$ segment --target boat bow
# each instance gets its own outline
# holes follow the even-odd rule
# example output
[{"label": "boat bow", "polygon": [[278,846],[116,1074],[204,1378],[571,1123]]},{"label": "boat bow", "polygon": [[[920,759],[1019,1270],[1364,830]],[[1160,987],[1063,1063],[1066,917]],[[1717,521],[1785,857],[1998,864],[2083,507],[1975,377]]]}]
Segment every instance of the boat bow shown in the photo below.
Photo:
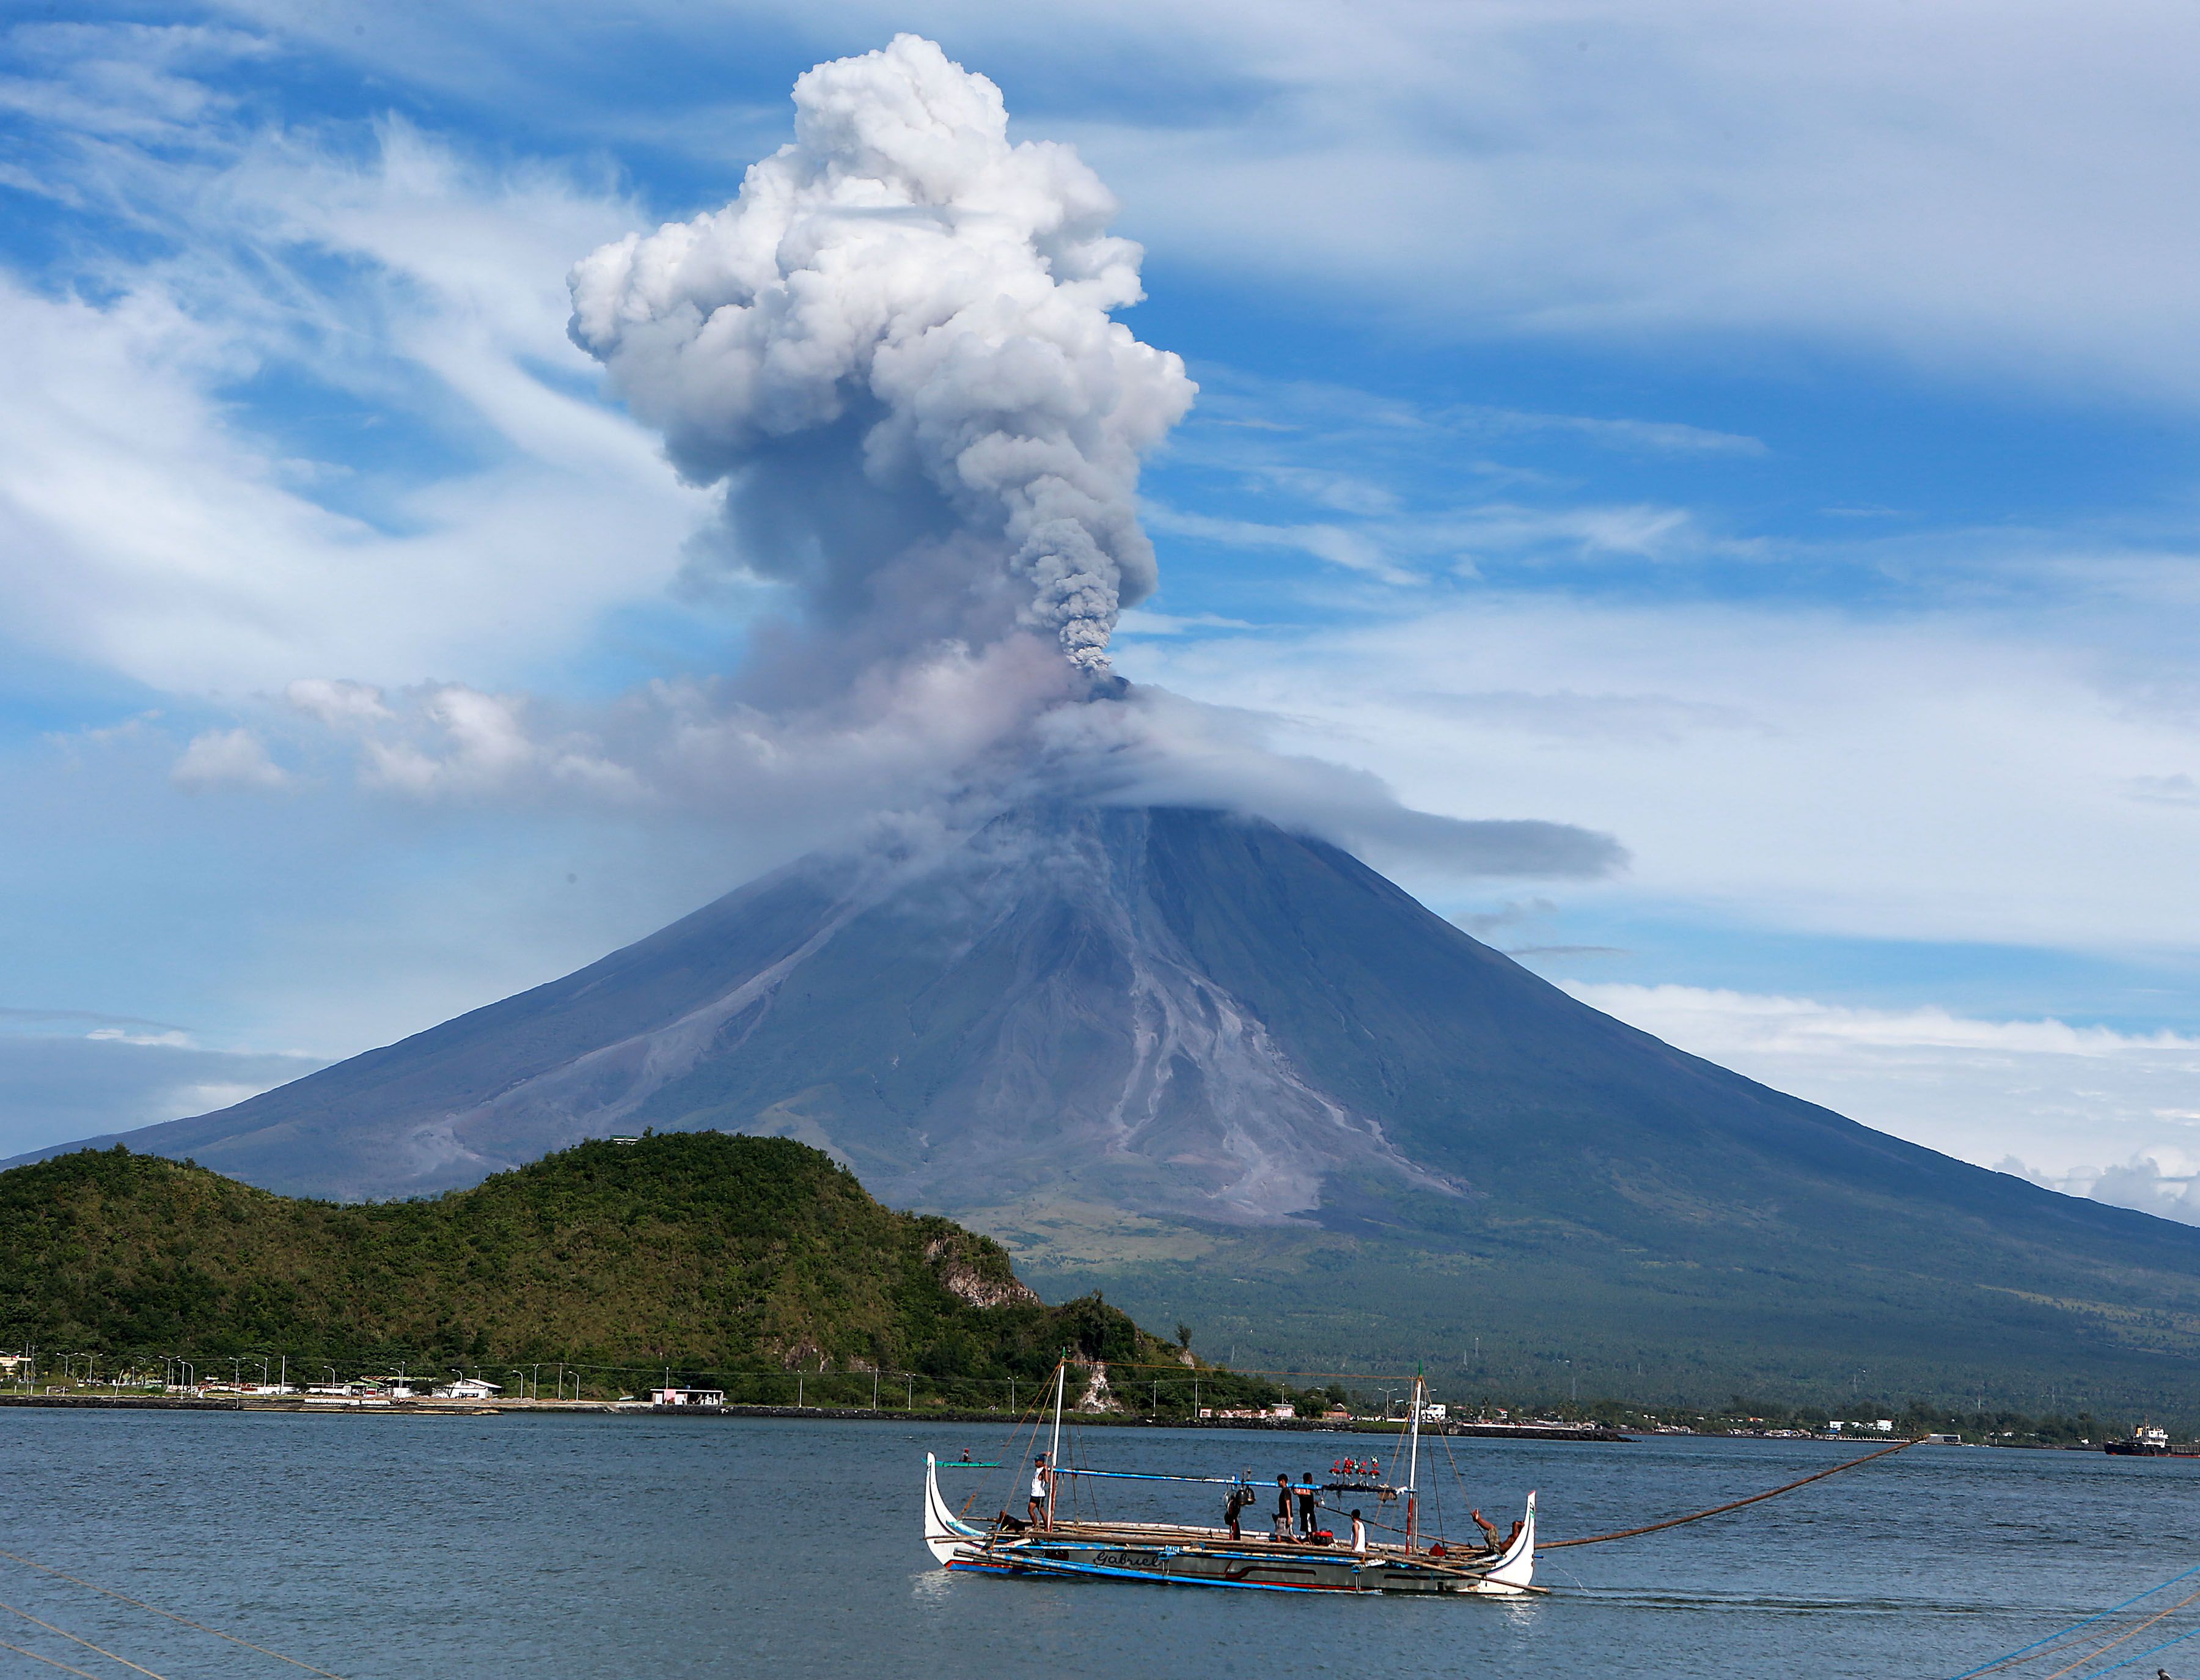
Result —
[{"label": "boat bow", "polygon": [[1476,1586],[1478,1591],[1495,1594],[1526,1592],[1531,1589],[1534,1570],[1536,1517],[1536,1494],[1532,1490],[1527,1499],[1523,1526],[1495,1564],[1482,1574]]},{"label": "boat bow", "polygon": [[958,1548],[970,1541],[984,1541],[983,1531],[961,1520],[951,1511],[940,1493],[937,1480],[937,1461],[935,1455],[927,1452],[924,1491],[924,1537],[927,1546],[937,1561],[944,1566],[952,1560]]}]

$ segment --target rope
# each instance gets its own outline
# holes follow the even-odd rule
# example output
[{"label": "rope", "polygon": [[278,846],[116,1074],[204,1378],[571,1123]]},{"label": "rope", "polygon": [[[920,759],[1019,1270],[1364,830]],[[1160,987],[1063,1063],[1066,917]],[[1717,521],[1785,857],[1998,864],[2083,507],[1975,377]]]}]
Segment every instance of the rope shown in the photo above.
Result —
[{"label": "rope", "polygon": [[1807,1484],[1920,1444],[1919,1441],[1909,1441],[1853,1459],[1773,1490],[1689,1514],[1653,1524],[1592,1537],[1539,1542],[1538,1551],[1595,1543],[1636,1537],[1692,1523],[1765,1501]]},{"label": "rope", "polygon": [[281,1661],[329,1680],[343,1680],[331,1672],[155,1607],[112,1589],[107,1589],[11,1552],[0,1550],[1,1556],[198,1630]]},{"label": "rope", "polygon": [[1243,1477],[1214,1478],[1166,1474],[1111,1472],[1071,1466],[1061,1469],[1057,1473],[1062,1476],[1151,1482],[1178,1483],[1233,1486],[1243,1484]]},{"label": "rope", "polygon": [[67,1639],[137,1672],[150,1677],[150,1680],[165,1680],[155,1671],[132,1662],[89,1641],[52,1624],[11,1605],[0,1604],[0,1610],[6,1610],[63,1638]]},{"label": "rope", "polygon": [[2110,1665],[2097,1672],[2105,1673],[2152,1657],[2162,1651],[2200,1635],[2200,1629],[2194,1629]]},{"label": "rope", "polygon": [[[1017,1484],[1015,1478],[1022,1461],[1021,1452],[1015,1446],[1017,1435],[1023,1428],[1026,1419],[1031,1419],[1035,1442],[1041,1402],[1036,1400],[1010,1423],[1006,1447],[1000,1449],[1004,1454],[1001,1466],[1009,1477],[1006,1498],[1000,1508],[1005,1509],[1013,1504],[1014,1492]],[[973,1507],[992,1484],[989,1478],[974,1486],[958,1509],[957,1515],[966,1521]]]},{"label": "rope", "polygon": [[0,1649],[9,1650],[62,1670],[71,1674],[83,1677],[83,1680],[102,1680],[101,1677],[92,1676],[87,1671],[28,1649],[0,1640]]},{"label": "rope", "polygon": [[1953,1677],[1951,1680],[1969,1680],[2000,1669],[2094,1623],[2112,1616],[2196,1574],[2200,1574],[2200,1566],[2195,1566],[2167,1581],[2038,1640],[2004,1657]]},{"label": "rope", "polygon": [[2200,1600],[2200,1591],[2196,1591],[2136,1624],[2128,1630],[2045,1677],[2044,1680],[2058,1680],[2086,1665],[2099,1655],[2133,1637],[2144,1630],[2197,1600]]}]

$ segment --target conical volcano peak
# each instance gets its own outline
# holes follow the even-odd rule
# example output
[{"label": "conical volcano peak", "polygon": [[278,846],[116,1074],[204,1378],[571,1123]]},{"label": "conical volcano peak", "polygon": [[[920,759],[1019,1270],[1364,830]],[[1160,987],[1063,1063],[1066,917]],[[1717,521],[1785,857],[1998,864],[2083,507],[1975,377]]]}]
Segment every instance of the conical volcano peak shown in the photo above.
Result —
[{"label": "conical volcano peak", "polygon": [[1277,1359],[1403,1357],[1431,1336],[1466,1347],[1495,1326],[1548,1348],[1547,1319],[1583,1348],[1641,1363],[1644,1347],[1724,1350],[1655,1355],[1682,1384],[1805,1367],[1895,1369],[1901,1347],[1922,1393],[1951,1356],[2055,1361],[2083,1325],[2089,1367],[2141,1385],[2156,1348],[2200,1349],[2200,1239],[2185,1228],[2053,1193],[1910,1146],[1688,1056],[1586,1007],[1461,932],[1337,846],[1220,810],[1038,800],[951,831],[913,825],[799,861],[575,974],[219,1112],[130,1134],[130,1142],[291,1193],[379,1197],[454,1188],[591,1136],[700,1128],[790,1137],[831,1151],[886,1203],[952,1213],[1008,1240],[1041,1284],[1107,1289],[1150,1317],[1225,1318]]}]

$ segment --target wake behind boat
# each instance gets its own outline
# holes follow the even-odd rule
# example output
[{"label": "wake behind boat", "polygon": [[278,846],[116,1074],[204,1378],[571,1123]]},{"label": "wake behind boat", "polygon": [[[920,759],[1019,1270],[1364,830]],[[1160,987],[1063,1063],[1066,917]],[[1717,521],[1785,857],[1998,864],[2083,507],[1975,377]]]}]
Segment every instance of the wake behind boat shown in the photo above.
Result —
[{"label": "wake behind boat", "polygon": [[950,1572],[1006,1576],[1111,1580],[1267,1590],[1519,1595],[1546,1590],[1533,1585],[1536,1500],[1530,1494],[1523,1519],[1502,1544],[1461,1546],[1421,1532],[1419,1477],[1423,1386],[1416,1379],[1408,1433],[1407,1474],[1403,1486],[1361,1484],[1404,1516],[1404,1529],[1395,1542],[1340,1537],[1327,1531],[1291,1534],[1282,1517],[1273,1538],[1232,1534],[1231,1529],[1162,1523],[1121,1522],[1056,1510],[1062,1488],[1115,1481],[1226,1487],[1250,1496],[1255,1484],[1246,1479],[1096,1469],[1063,1465],[1060,1457],[1066,1363],[1056,1371],[1052,1446],[1029,1506],[1037,1521],[1018,1520],[1003,1509],[990,1525],[975,1525],[956,1514],[939,1493],[937,1457],[927,1453],[924,1492],[924,1538],[935,1560]]}]

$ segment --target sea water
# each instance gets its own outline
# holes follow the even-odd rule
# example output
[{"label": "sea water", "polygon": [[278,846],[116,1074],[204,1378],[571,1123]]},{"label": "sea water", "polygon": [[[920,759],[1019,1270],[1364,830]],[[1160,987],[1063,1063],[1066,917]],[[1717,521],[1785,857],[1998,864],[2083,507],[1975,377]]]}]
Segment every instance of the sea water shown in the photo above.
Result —
[{"label": "sea water", "polygon": [[[2200,1562],[2200,1461],[1925,1445],[1742,1512],[1637,1540],[1548,1553],[1537,1576],[1553,1594],[1525,1601],[1361,1598],[948,1577],[920,1542],[922,1455],[1006,1457],[1004,1427],[651,1416],[76,1413],[0,1408],[0,1547],[346,1677],[518,1676],[1308,1676],[1949,1677]],[[1537,1489],[1545,1540],[1623,1528],[1740,1497],[1828,1466],[1859,1449],[1820,1443],[1662,1437],[1621,1444],[1428,1441],[1420,1478],[1450,1532],[1472,1534],[1469,1502],[1505,1529]],[[0,1599],[173,1680],[298,1676],[301,1671],[0,1558]],[[1098,1467],[1294,1478],[1372,1449],[1366,1436],[1110,1428],[1081,1432],[1075,1456]],[[1106,1484],[1111,1514],[1219,1521],[1222,1488]],[[1026,1459],[998,1472],[942,1472],[951,1501],[1021,1510]],[[100,1673],[128,1671],[3,1611],[0,1638]],[[2199,1639],[2162,1659],[2174,1676],[2200,1672]],[[60,1671],[0,1650],[0,1676]]]}]

